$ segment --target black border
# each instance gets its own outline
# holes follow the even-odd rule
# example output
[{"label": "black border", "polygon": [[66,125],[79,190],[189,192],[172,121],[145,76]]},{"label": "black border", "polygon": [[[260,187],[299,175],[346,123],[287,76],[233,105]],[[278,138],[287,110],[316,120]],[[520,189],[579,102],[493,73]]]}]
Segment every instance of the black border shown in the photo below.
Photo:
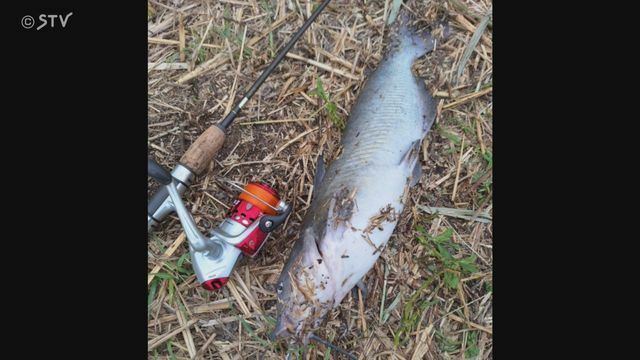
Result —
[{"label": "black border", "polygon": [[[48,1],[15,2],[2,13],[3,53],[3,138],[2,145],[4,205],[4,298],[7,314],[4,326],[17,342],[10,344],[33,357],[36,353],[115,358],[146,356],[147,236],[146,232],[147,86],[146,2],[103,2],[81,1],[53,5]],[[624,88],[597,85],[593,78],[625,76],[620,64],[608,65],[594,57],[598,54],[632,54],[606,45],[622,31],[604,14],[579,14],[590,6],[578,4],[562,12],[560,4],[501,2],[494,9],[494,69],[496,109],[494,113],[494,205],[495,284],[497,305],[494,309],[494,353],[507,358],[546,358],[550,355],[592,353],[606,333],[619,335],[612,325],[600,329],[592,322],[618,316],[616,305],[602,303],[608,294],[616,301],[610,286],[598,287],[616,281],[615,275],[600,281],[595,278],[604,268],[615,269],[626,264],[602,265],[603,260],[617,261],[626,242],[606,249],[601,246],[631,239],[596,233],[603,203],[594,188],[604,188],[605,182],[594,182],[593,174],[604,168],[611,170],[613,157],[600,162],[594,155],[608,147],[599,131],[610,124],[623,133],[627,122],[620,116],[602,124],[608,113],[594,109],[607,103],[603,95],[620,93]],[[65,29],[26,30],[20,24],[22,16],[61,13],[74,12]],[[633,282],[619,288],[632,292]],[[628,141],[619,134],[612,140]],[[584,337],[575,342],[572,333]],[[630,144],[635,134],[629,127]],[[606,5],[592,8],[604,12]]]},{"label": "black border", "polygon": [[[15,313],[15,324],[4,323],[17,340],[25,341],[26,347],[8,344],[23,356],[50,355],[116,358],[143,358],[147,357],[146,276],[147,237],[144,216],[146,210],[147,66],[147,2],[104,2],[82,1],[53,4],[49,1],[15,2],[3,12],[1,25],[7,41],[3,47],[4,96],[3,187],[7,193],[4,258],[16,259],[4,274],[7,315]],[[64,27],[23,29],[20,19],[30,14],[38,22],[40,14],[72,14]]]}]

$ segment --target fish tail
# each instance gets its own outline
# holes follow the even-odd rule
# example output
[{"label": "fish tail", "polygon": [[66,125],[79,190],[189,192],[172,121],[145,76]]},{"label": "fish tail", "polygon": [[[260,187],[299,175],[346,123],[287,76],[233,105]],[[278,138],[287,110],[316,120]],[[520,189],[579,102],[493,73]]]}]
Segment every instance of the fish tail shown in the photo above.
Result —
[{"label": "fish tail", "polygon": [[406,11],[398,16],[396,27],[391,36],[396,38],[399,43],[400,48],[412,55],[414,60],[419,58],[430,52],[434,49],[434,41],[429,31],[425,30],[419,30],[411,25],[411,19],[408,13]]}]

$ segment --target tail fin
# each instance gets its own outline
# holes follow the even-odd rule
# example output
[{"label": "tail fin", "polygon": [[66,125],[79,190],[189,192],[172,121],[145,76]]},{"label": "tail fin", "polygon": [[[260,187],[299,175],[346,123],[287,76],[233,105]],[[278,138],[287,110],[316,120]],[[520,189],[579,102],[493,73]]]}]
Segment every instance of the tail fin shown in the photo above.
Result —
[{"label": "tail fin", "polygon": [[418,31],[410,25],[410,16],[405,10],[398,18],[396,22],[395,27],[392,31],[391,37],[396,38],[399,43],[400,48],[404,51],[407,51],[412,57],[415,60],[432,51],[434,47],[434,41],[430,33],[426,30]]}]

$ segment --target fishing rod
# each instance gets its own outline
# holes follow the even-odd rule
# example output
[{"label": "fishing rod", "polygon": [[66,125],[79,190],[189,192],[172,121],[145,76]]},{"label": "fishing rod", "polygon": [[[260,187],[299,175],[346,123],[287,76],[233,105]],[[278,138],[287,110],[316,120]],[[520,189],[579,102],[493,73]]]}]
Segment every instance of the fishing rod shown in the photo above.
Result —
[{"label": "fishing rod", "polygon": [[280,62],[286,55],[297,41],[328,4],[331,0],[325,0],[314,12],[294,35],[282,50],[277,55],[268,67],[263,72],[250,88],[232,111],[224,118],[220,124],[221,129],[226,129],[234,120],[244,105],[255,93]]},{"label": "fishing rod", "polygon": [[271,232],[284,223],[292,209],[279,195],[276,190],[261,182],[251,182],[245,185],[223,222],[206,235],[201,233],[182,200],[182,196],[193,177],[203,173],[224,143],[226,130],[233,122],[243,107],[256,92],[306,30],[328,4],[331,0],[325,0],[304,23],[234,107],[219,124],[214,124],[198,137],[181,158],[178,164],[171,173],[152,159],[148,158],[148,175],[163,184],[150,200],[148,206],[148,226],[149,230],[172,212],[176,211],[188,241],[193,268],[198,281],[203,288],[212,291],[218,290],[226,284],[239,257],[243,254],[253,258],[264,244]]},{"label": "fishing rod", "polygon": [[[176,183],[177,194],[182,196],[194,177],[202,174],[207,168],[224,143],[225,137],[225,130],[230,126],[241,111],[244,105],[248,102],[293,46],[329,3],[331,0],[324,0],[297,31],[248,90],[244,93],[243,97],[225,117],[219,124],[212,125],[197,138],[183,155],[179,162],[170,174]],[[148,204],[148,230],[159,223],[176,210],[166,186],[163,186],[153,195]],[[154,166],[161,166],[156,163]]]}]

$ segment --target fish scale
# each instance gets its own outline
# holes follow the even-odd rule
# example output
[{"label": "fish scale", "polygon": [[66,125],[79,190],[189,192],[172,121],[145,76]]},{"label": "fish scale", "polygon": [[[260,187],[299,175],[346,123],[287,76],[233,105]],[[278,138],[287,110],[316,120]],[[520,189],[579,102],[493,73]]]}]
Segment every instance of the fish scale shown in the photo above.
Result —
[{"label": "fish scale", "polygon": [[[394,165],[398,164],[401,158],[403,149],[392,149],[386,146],[393,135],[391,134],[398,132],[398,112],[380,112],[368,122],[364,122],[360,132],[365,135],[359,135],[356,141],[343,148],[343,154],[334,167],[341,169],[334,181],[342,183],[344,179],[352,179],[354,174],[358,173],[370,166],[372,161],[378,166],[386,165]],[[396,100],[385,95],[385,107],[388,103],[393,104],[397,104]],[[329,183],[328,185],[320,190],[328,191],[337,184]],[[355,127],[358,125],[351,123],[347,125]],[[402,105],[397,107],[401,109]]]}]

